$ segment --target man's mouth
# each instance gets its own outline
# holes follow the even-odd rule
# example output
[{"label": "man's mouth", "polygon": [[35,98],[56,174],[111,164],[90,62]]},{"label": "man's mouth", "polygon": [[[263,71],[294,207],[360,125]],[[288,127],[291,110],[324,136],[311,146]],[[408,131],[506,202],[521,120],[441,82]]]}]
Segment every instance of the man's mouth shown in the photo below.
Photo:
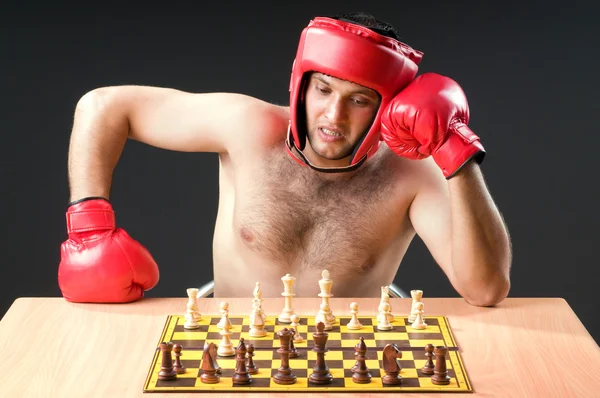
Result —
[{"label": "man's mouth", "polygon": [[320,127],[321,132],[329,136],[336,137],[341,137],[344,135],[340,133],[324,127]]}]

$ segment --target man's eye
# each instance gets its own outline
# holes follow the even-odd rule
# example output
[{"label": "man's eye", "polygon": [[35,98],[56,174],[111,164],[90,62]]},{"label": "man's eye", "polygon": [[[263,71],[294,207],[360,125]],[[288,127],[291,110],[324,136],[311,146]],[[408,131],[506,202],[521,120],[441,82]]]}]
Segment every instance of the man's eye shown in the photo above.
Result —
[{"label": "man's eye", "polygon": [[353,99],[352,101],[356,104],[362,106],[369,104],[367,103],[369,102],[359,99]]},{"label": "man's eye", "polygon": [[329,92],[329,91],[330,90],[326,89],[320,87],[316,87],[317,90],[321,93],[325,94]]}]

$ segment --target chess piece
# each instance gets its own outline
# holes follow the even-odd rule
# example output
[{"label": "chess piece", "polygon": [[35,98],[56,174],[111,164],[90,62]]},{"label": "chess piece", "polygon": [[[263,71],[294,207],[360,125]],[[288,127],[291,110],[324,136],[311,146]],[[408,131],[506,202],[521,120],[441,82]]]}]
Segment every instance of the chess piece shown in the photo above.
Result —
[{"label": "chess piece", "polygon": [[285,299],[285,304],[284,308],[280,314],[278,318],[278,322],[288,324],[292,322],[290,317],[294,314],[294,310],[292,306],[292,297],[296,295],[293,292],[293,285],[296,278],[290,275],[291,274],[287,274],[280,279],[283,281],[284,287],[284,291],[282,295]]},{"label": "chess piece", "polygon": [[220,311],[221,315],[222,315],[220,320],[217,324],[216,327],[220,329],[222,329],[225,322],[225,319],[229,312],[228,307],[229,307],[229,303],[225,301],[221,301],[223,302],[220,302]]},{"label": "chess piece", "polygon": [[415,308],[416,303],[421,301],[422,296],[424,291],[420,290],[411,290],[411,294],[412,300],[411,310],[410,314],[408,318],[408,323],[412,324],[415,320],[416,315]]},{"label": "chess piece", "polygon": [[402,378],[400,375],[401,367],[397,360],[401,358],[402,354],[400,350],[396,344],[388,344],[384,347],[383,354],[383,368],[385,372],[385,376],[383,377],[382,382],[384,386],[394,386],[402,384]]},{"label": "chess piece", "polygon": [[413,323],[411,325],[412,328],[418,330],[423,330],[427,328],[427,325],[424,320],[423,315],[424,312],[423,307],[423,303],[418,301],[415,305],[415,309],[414,311],[415,315],[415,319]]},{"label": "chess piece", "polygon": [[362,328],[363,326],[360,322],[357,315],[358,313],[358,303],[354,302],[353,301],[350,305],[351,319],[346,326],[348,328],[346,329],[354,330],[358,330]]},{"label": "chess piece", "polygon": [[434,370],[434,374],[431,378],[432,383],[438,385],[445,385],[449,384],[451,379],[448,374],[446,362],[446,356],[448,349],[444,346],[437,346],[434,350],[435,357],[436,357]]},{"label": "chess piece", "polygon": [[216,371],[217,375],[222,373],[222,369],[219,365],[217,361],[217,345],[214,343],[206,343],[206,341],[203,350],[208,351],[209,351],[210,355],[210,358],[212,362],[212,367],[217,370]]},{"label": "chess piece", "polygon": [[267,331],[265,328],[265,321],[262,315],[262,310],[258,307],[254,306],[252,314],[250,318],[250,326],[249,335],[252,337],[263,337],[267,335]]},{"label": "chess piece", "polygon": [[293,374],[289,364],[289,357],[290,351],[289,351],[291,335],[288,329],[284,328],[279,332],[277,334],[280,340],[280,347],[277,351],[281,356],[281,365],[276,373],[273,377],[273,381],[278,384],[288,385],[296,383],[297,377]]},{"label": "chess piece", "polygon": [[198,309],[197,300],[197,296],[199,289],[195,288],[189,288],[185,291],[187,291],[188,299],[186,307],[186,313],[184,317],[184,329],[188,329],[190,330],[197,329],[201,326],[198,323],[201,317]]},{"label": "chess piece", "polygon": [[210,344],[205,344],[203,353],[201,366],[202,372],[200,378],[202,383],[209,384],[214,384],[219,382],[220,377],[217,373],[219,368],[216,365],[216,358],[213,358],[213,355],[216,356],[216,348],[214,343],[208,343]]},{"label": "chess piece", "polygon": [[246,385],[251,384],[252,378],[246,366],[246,355],[247,351],[245,343],[243,338],[240,338],[238,345],[236,349],[236,365],[234,373],[232,377],[232,385]]},{"label": "chess piece", "polygon": [[313,371],[309,377],[309,382],[318,385],[331,384],[333,377],[325,361],[325,353],[329,351],[326,347],[326,343],[328,338],[328,333],[324,332],[325,328],[325,324],[322,321],[316,324],[317,331],[313,335],[314,346],[312,351],[316,352],[317,358]]},{"label": "chess piece", "polygon": [[329,313],[329,305],[327,302],[323,302],[320,304],[320,308],[319,312],[315,318],[315,323],[323,322],[324,326],[324,330],[331,330],[333,329],[333,325],[329,322],[327,314]]},{"label": "chess piece", "polygon": [[422,373],[426,375],[433,375],[434,373],[434,364],[433,359],[434,353],[433,355],[434,348],[433,344],[427,344],[424,349],[425,349],[425,356],[427,360],[425,364],[421,370]]},{"label": "chess piece", "polygon": [[378,330],[383,331],[388,331],[393,329],[393,327],[389,321],[388,319],[389,307],[390,307],[389,303],[384,303],[380,312],[380,316],[378,316],[379,324],[378,322],[377,328]]},{"label": "chess piece", "polygon": [[246,368],[250,374],[256,374],[260,371],[256,365],[253,360],[254,355],[254,345],[248,342],[247,347],[247,364]]},{"label": "chess piece", "polygon": [[256,308],[259,310],[263,322],[266,323],[266,314],[265,314],[263,309],[262,308],[262,301],[263,303],[262,295],[262,291],[260,287],[260,282],[256,282],[255,288],[253,292],[254,296],[253,303],[252,309],[253,307],[253,313]]},{"label": "chess piece", "polygon": [[355,383],[364,384],[370,383],[372,377],[370,372],[366,365],[366,360],[368,359],[366,355],[367,347],[364,341],[364,337],[361,336],[359,343],[355,347],[355,352],[357,361],[355,366],[352,369],[353,374],[352,379]]},{"label": "chess piece", "polygon": [[325,330],[329,330],[326,325],[334,325],[336,322],[336,318],[333,314],[330,308],[329,299],[334,296],[331,294],[332,282],[330,276],[329,271],[323,269],[321,276],[323,277],[318,281],[320,288],[320,293],[317,295],[322,298],[322,304],[325,304],[326,311],[325,315],[327,322],[324,322],[326,327]]},{"label": "chess piece", "polygon": [[235,349],[234,349],[229,336],[231,335],[230,329],[233,327],[229,319],[227,311],[224,314],[224,322],[223,327],[220,333],[222,337],[221,343],[219,345],[217,353],[219,356],[226,357],[235,356]]},{"label": "chess piece", "polygon": [[389,306],[389,310],[387,314],[386,314],[388,322],[392,322],[394,320],[394,316],[392,314],[390,299],[389,294],[389,286],[382,286],[381,289],[381,298],[380,303],[378,307],[379,314],[377,318],[378,322],[380,323],[384,322],[380,319],[384,314],[383,313],[383,309],[386,304],[390,305]]},{"label": "chess piece", "polygon": [[297,343],[303,342],[304,340],[302,336],[299,332],[298,330],[300,319],[298,315],[295,314],[291,316],[291,320],[292,322],[290,326],[292,328],[294,328],[295,332],[296,332],[293,337],[293,341]]},{"label": "chess piece", "polygon": [[158,380],[174,380],[177,378],[177,374],[173,366],[172,352],[173,348],[173,342],[161,342],[160,346],[162,357],[161,368],[158,374]]},{"label": "chess piece", "polygon": [[177,374],[183,374],[187,371],[186,370],[181,361],[182,352],[182,346],[179,344],[174,344],[173,347],[173,354],[175,359],[174,362],[174,366],[173,366]]},{"label": "chess piece", "polygon": [[291,328],[289,328],[290,335],[291,335],[290,339],[290,343],[289,352],[290,350],[289,358],[295,358],[299,357],[299,353],[297,349],[295,348],[294,343],[294,337],[296,333],[295,329]]}]

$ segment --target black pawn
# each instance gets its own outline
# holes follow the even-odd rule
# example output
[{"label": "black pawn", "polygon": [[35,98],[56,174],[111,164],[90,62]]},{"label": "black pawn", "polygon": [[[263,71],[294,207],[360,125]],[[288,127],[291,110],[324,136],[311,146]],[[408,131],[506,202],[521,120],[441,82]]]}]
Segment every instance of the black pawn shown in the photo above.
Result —
[{"label": "black pawn", "polygon": [[434,364],[433,359],[434,353],[433,355],[434,348],[433,344],[427,344],[425,347],[425,354],[427,361],[426,363],[421,370],[423,374],[428,375],[433,375],[434,373]]},{"label": "black pawn", "polygon": [[186,368],[183,365],[181,361],[182,350],[182,346],[179,344],[174,344],[173,347],[173,354],[175,358],[174,362],[174,366],[173,366],[177,374],[183,374],[186,372]]},{"label": "black pawn", "polygon": [[177,374],[173,366],[172,352],[173,348],[173,342],[162,342],[160,345],[162,356],[161,369],[158,374],[158,380],[174,380],[177,378]]},{"label": "black pawn", "polygon": [[431,378],[432,383],[438,385],[445,385],[449,384],[451,379],[448,375],[445,356],[448,350],[445,346],[437,346],[434,351],[436,358],[434,372],[434,374]]},{"label": "black pawn", "polygon": [[236,349],[236,366],[232,380],[233,385],[244,385],[251,384],[252,378],[249,373],[246,367],[246,356],[247,350],[243,338],[240,338],[239,343]]},{"label": "black pawn", "polygon": [[250,374],[257,374],[259,371],[253,360],[254,352],[254,348],[253,344],[249,343],[247,345],[247,369]]}]

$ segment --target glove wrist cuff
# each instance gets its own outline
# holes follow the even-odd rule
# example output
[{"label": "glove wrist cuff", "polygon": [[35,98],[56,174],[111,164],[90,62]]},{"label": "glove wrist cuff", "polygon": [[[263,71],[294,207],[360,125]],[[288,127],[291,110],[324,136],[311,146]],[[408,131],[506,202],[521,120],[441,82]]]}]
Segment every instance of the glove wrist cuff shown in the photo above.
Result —
[{"label": "glove wrist cuff", "polygon": [[116,228],[115,214],[110,203],[105,198],[89,198],[89,199],[78,201],[70,206],[66,214],[67,233],[73,233],[93,231],[112,230]]},{"label": "glove wrist cuff", "polygon": [[456,175],[469,160],[473,159],[478,163],[482,162],[486,154],[485,150],[481,144],[478,136],[464,123],[458,123],[450,127],[448,138],[440,148],[432,154],[433,159],[442,171],[446,179],[449,179]]}]

